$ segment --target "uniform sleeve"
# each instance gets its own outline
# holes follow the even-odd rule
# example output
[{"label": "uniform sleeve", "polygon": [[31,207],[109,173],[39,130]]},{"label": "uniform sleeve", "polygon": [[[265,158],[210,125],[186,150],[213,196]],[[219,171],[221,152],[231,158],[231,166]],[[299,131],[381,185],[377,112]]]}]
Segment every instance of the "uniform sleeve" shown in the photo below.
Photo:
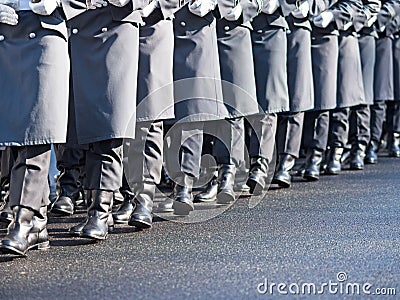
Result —
[{"label": "uniform sleeve", "polygon": [[353,23],[362,12],[363,5],[361,0],[344,0],[337,4],[332,10],[334,17],[334,21],[336,25],[337,29],[345,31],[351,26],[355,24]]},{"label": "uniform sleeve", "polygon": [[310,16],[317,16],[322,13],[322,12],[331,8],[339,2],[338,0],[307,0],[309,1],[310,9]]},{"label": "uniform sleeve", "polygon": [[400,15],[400,5],[399,1],[389,0],[391,1],[383,1],[383,3],[382,7],[377,16],[377,30],[380,32],[384,31],[386,27],[390,25],[396,18],[396,16]]},{"label": "uniform sleeve", "polygon": [[165,19],[168,18],[172,17],[175,12],[179,9],[179,0],[159,0],[160,7],[163,15]]},{"label": "uniform sleeve", "polygon": [[240,0],[240,3],[242,7],[243,12],[242,15],[243,19],[243,23],[250,21],[260,13],[263,5],[263,0]]}]

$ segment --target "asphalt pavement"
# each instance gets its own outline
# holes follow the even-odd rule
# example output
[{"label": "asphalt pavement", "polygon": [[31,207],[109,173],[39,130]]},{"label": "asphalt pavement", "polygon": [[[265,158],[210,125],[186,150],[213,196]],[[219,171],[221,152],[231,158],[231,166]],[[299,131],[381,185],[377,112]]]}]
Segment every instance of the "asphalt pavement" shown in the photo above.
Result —
[{"label": "asphalt pavement", "polygon": [[[25,259],[4,254],[0,255],[0,299],[255,299],[281,298],[286,299],[348,299],[400,299],[400,159],[380,157],[378,165],[367,165],[364,171],[354,171],[344,170],[340,176],[322,176],[318,182],[306,182],[296,177],[291,189],[277,189],[273,187],[258,204],[244,195],[230,208],[209,204],[198,205],[194,219],[174,218],[170,215],[157,217],[152,230],[136,231],[127,225],[117,226],[106,241],[96,243],[86,239],[72,238],[67,229],[84,218],[84,209],[80,208],[75,216],[58,218],[52,215],[48,226],[51,237],[51,249],[44,251],[30,251]],[[5,228],[0,233],[4,236]]]}]

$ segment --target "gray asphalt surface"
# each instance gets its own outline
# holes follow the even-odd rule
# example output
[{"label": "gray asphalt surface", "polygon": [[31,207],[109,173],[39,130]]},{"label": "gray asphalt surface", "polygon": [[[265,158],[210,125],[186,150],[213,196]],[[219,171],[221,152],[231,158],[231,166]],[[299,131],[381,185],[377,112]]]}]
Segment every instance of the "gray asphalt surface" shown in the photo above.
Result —
[{"label": "gray asphalt surface", "polygon": [[[298,177],[290,190],[272,189],[258,205],[250,210],[246,196],[240,199],[225,212],[207,221],[185,224],[158,219],[150,231],[135,232],[130,226],[118,226],[105,242],[93,243],[88,240],[70,237],[66,230],[83,218],[83,208],[78,214],[68,218],[51,218],[49,226],[51,237],[51,249],[47,251],[30,251],[27,258],[14,258],[9,255],[0,255],[0,299],[251,299],[255,298],[270,299],[271,295],[285,299],[312,298],[365,299],[366,293],[354,297],[346,292],[345,283],[372,284],[367,290],[372,294],[377,292],[376,288],[386,288],[381,292],[392,293],[387,288],[395,288],[397,295],[369,296],[369,299],[400,299],[400,159],[381,157],[378,165],[366,167],[364,171],[345,171],[339,176],[323,176],[319,182],[305,183]],[[307,291],[300,293],[305,283],[314,283],[317,291],[321,291],[321,284],[329,282],[343,286],[343,293],[333,287],[331,294],[326,286],[322,294],[309,296]],[[289,284],[294,292],[299,285],[299,295],[280,296],[276,286],[262,294],[257,291],[265,291],[265,279],[270,283],[283,283],[287,286],[281,290],[289,293]],[[218,207],[208,204],[199,209],[211,208],[214,212]]]}]

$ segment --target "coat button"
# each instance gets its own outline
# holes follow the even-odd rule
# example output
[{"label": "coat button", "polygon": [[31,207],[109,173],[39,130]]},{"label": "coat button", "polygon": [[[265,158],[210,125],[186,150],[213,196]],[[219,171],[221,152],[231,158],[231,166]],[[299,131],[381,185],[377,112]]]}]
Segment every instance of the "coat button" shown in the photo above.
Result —
[{"label": "coat button", "polygon": [[227,31],[231,28],[229,26],[225,26],[224,29],[226,31]]},{"label": "coat button", "polygon": [[78,32],[78,30],[79,29],[76,28],[72,29],[72,33],[75,34],[79,33]]},{"label": "coat button", "polygon": [[3,41],[5,38],[3,35],[0,35],[0,41]]},{"label": "coat button", "polygon": [[183,21],[179,24],[183,27],[187,26],[185,25],[187,24]]},{"label": "coat button", "polygon": [[107,32],[108,28],[104,27],[100,30],[104,33]]},{"label": "coat button", "polygon": [[291,30],[287,29],[286,33],[289,34],[291,34]]},{"label": "coat button", "polygon": [[257,33],[262,33],[263,31],[262,30],[258,30]]},{"label": "coat button", "polygon": [[146,26],[146,22],[144,22],[143,21],[142,26]]},{"label": "coat button", "polygon": [[36,34],[32,32],[32,33],[29,34],[29,38],[32,39],[36,37]]}]

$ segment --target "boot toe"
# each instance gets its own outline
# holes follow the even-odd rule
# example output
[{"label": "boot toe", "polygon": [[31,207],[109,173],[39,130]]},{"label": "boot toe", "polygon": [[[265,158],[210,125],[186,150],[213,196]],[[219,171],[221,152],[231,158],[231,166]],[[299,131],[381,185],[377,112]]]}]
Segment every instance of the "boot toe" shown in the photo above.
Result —
[{"label": "boot toe", "polygon": [[26,253],[28,249],[28,246],[13,241],[11,240],[5,239],[1,241],[0,248],[1,249],[3,253],[14,254],[25,256]]},{"label": "boot toe", "polygon": [[147,229],[152,227],[152,219],[151,215],[145,215],[133,214],[128,223],[128,225],[136,227],[142,229]]},{"label": "boot toe", "polygon": [[65,215],[72,215],[74,212],[74,204],[72,199],[68,197],[62,196],[53,204],[51,211],[52,212],[56,214]]}]

